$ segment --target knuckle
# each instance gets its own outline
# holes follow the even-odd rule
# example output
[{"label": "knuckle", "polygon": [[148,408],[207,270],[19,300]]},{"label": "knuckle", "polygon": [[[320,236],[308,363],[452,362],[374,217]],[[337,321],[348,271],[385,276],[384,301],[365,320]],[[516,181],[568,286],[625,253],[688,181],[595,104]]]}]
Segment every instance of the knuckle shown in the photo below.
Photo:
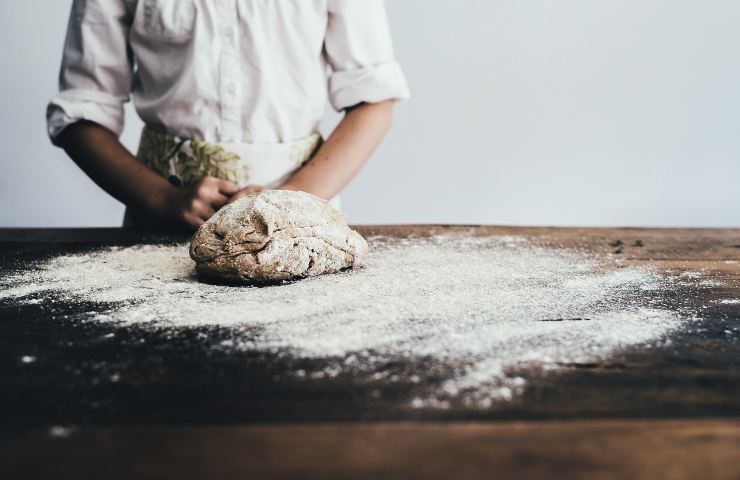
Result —
[{"label": "knuckle", "polygon": [[201,184],[197,189],[197,193],[199,197],[210,197],[212,193],[213,189],[211,185],[207,184]]}]

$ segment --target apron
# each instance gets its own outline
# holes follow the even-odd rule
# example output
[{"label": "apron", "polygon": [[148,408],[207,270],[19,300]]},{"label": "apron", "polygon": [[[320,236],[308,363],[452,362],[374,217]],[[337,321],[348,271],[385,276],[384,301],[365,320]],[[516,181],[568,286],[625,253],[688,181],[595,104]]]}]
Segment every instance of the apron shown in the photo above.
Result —
[{"label": "apron", "polygon": [[[252,184],[261,185],[271,188],[279,186],[296,171],[313,157],[323,143],[321,135],[317,133],[290,142],[269,144],[229,143],[211,143],[160,133],[144,127],[137,155],[137,159],[167,179],[177,187],[185,186],[196,182],[205,176],[212,176],[230,181],[242,187]],[[161,223],[142,212],[127,207],[124,219],[124,227],[161,228]],[[338,195],[328,202],[336,208],[340,209],[340,201]]]}]

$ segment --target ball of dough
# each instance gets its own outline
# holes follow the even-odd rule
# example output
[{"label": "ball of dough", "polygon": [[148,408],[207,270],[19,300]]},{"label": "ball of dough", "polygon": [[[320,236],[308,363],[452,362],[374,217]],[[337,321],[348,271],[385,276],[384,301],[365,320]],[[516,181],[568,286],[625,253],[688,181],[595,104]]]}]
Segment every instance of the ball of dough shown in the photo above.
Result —
[{"label": "ball of dough", "polygon": [[327,202],[307,193],[294,191],[272,190],[249,195],[221,208],[217,213],[198,229],[190,244],[190,256],[195,261],[199,275],[230,282],[253,283],[284,281],[337,272],[358,265],[367,252],[367,243],[364,238],[347,226],[346,217]]}]

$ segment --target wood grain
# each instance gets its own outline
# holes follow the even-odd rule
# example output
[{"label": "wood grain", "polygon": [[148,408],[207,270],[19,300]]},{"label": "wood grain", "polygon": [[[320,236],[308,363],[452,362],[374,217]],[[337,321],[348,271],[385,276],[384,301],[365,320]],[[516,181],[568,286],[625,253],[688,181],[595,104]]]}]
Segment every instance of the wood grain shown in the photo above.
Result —
[{"label": "wood grain", "polygon": [[[0,479],[23,478],[360,478],[407,479],[551,478],[740,479],[740,340],[740,304],[721,302],[740,298],[740,229],[699,229],[567,228],[413,225],[357,227],[363,235],[400,238],[451,233],[474,236],[522,236],[537,245],[578,250],[606,262],[610,269],[643,264],[672,277],[693,271],[707,285],[674,292],[674,300],[702,312],[702,319],[664,348],[626,349],[603,363],[563,365],[563,373],[531,377],[530,387],[520,400],[482,412],[459,411],[407,413],[393,405],[393,391],[400,399],[404,393],[389,387],[389,404],[366,402],[370,391],[383,385],[361,386],[345,378],[329,386],[313,385],[294,398],[286,394],[293,386],[281,383],[282,393],[270,382],[280,365],[280,358],[222,357],[198,345],[220,340],[221,331],[192,331],[162,339],[158,332],[119,332],[117,350],[98,342],[109,327],[43,319],[43,311],[0,304],[0,363],[31,351],[40,352],[32,371],[8,360],[0,365],[0,419],[14,430],[0,429]],[[0,229],[0,273],[39,257],[101,246],[186,241],[189,235],[109,229]],[[83,382],[101,361],[115,362],[137,381],[104,389]],[[48,435],[51,422],[74,426],[68,439]],[[249,382],[249,389],[237,389],[238,382]],[[357,419],[374,419],[379,423],[363,423]],[[57,361],[45,365],[44,355]]]},{"label": "wood grain", "polygon": [[44,433],[28,434],[4,445],[2,456],[6,472],[23,472],[23,476],[6,476],[2,478],[49,478],[77,480],[82,478],[131,479],[185,478],[190,479],[323,479],[342,478],[365,479],[437,479],[441,480],[508,479],[730,479],[740,478],[740,420],[685,421],[667,421],[608,421],[540,422],[494,424],[480,423],[406,423],[201,427],[130,427],[85,429],[63,439],[50,437]]}]

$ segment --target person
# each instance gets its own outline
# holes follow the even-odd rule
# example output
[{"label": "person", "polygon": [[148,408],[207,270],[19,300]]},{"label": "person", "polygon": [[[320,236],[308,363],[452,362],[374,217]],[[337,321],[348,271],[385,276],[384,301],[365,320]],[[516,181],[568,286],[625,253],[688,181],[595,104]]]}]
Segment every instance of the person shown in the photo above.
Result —
[{"label": "person", "polygon": [[[251,193],[269,189],[301,190],[337,203],[337,196],[367,161],[390,127],[395,102],[409,97],[407,81],[395,58],[383,0],[73,0],[60,75],[60,93],[50,101],[47,111],[48,132],[53,143],[61,147],[92,180],[126,206],[125,226],[198,228],[221,207]],[[124,126],[123,104],[131,99],[145,125],[136,157],[118,141]],[[317,133],[327,102],[345,115],[326,141]]]}]

